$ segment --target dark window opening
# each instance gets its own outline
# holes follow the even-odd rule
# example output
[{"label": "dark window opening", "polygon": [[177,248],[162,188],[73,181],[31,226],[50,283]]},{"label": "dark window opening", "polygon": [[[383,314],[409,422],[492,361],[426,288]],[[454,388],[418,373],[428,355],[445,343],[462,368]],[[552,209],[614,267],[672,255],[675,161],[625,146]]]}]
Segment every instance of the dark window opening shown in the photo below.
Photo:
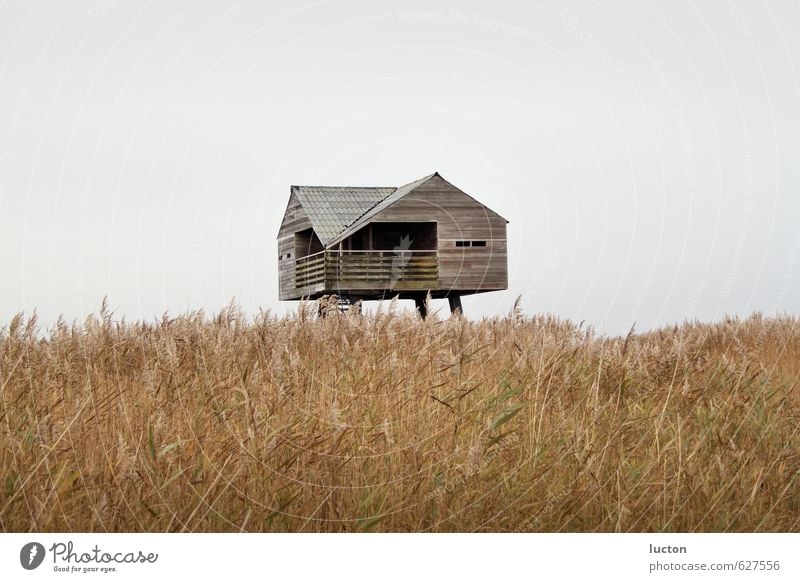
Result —
[{"label": "dark window opening", "polygon": [[[303,231],[299,232],[294,235],[294,254],[300,258],[320,252],[325,249],[313,229],[308,229]],[[291,256],[291,252],[287,257]]]},{"label": "dark window opening", "polygon": [[343,241],[344,251],[435,251],[438,246],[438,227],[436,222],[376,222],[367,225]]},{"label": "dark window opening", "polygon": [[434,222],[397,222],[393,223],[377,222],[372,224],[373,234],[373,249],[378,250],[435,250],[438,245],[438,225]]},{"label": "dark window opening", "polygon": [[487,241],[483,240],[472,241],[456,240],[456,247],[487,247]]}]

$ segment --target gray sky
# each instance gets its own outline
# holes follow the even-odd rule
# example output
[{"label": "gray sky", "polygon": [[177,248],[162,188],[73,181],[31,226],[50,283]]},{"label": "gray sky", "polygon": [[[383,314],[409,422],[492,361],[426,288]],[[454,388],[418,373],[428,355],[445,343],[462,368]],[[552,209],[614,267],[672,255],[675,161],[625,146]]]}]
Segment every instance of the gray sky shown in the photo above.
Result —
[{"label": "gray sky", "polygon": [[0,321],[36,308],[46,326],[63,313],[69,322],[96,310],[106,294],[118,317],[147,318],[199,308],[216,311],[234,298],[249,314],[261,307],[282,313],[296,305],[278,302],[275,238],[291,184],[400,185],[435,171],[509,219],[510,290],[464,299],[470,317],[506,313],[520,294],[527,312],[548,312],[592,324],[602,331],[623,334],[635,320],[639,330],[691,319],[800,310],[800,39],[795,32],[800,15],[797,1],[437,2],[402,2],[402,10],[379,2],[132,2],[127,0],[11,1],[0,4]]}]

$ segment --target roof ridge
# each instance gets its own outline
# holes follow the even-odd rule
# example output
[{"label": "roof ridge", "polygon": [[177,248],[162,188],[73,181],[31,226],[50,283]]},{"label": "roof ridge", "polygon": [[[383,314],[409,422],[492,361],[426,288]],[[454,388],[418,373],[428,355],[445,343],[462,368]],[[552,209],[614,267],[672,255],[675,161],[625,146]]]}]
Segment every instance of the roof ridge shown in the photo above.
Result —
[{"label": "roof ridge", "polygon": [[437,176],[441,177],[438,171],[434,171],[433,173],[418,179],[402,185],[396,188],[396,190],[410,186],[416,183],[420,183],[418,185],[425,182],[434,177]]},{"label": "roof ridge", "polygon": [[368,213],[382,203],[388,198],[394,194],[400,187],[392,187],[392,191],[390,192],[380,200],[374,204],[374,205],[367,209],[353,221],[349,224],[336,235],[337,237],[343,232],[344,232],[356,224]]}]

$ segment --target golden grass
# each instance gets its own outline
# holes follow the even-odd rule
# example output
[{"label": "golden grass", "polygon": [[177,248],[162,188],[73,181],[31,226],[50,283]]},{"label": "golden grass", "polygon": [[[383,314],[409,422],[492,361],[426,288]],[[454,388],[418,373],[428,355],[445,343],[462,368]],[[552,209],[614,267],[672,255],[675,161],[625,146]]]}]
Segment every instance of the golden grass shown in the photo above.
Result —
[{"label": "golden grass", "polygon": [[625,338],[604,338],[564,320],[516,315],[477,322],[415,318],[388,310],[370,316],[311,317],[305,307],[288,319],[262,314],[250,322],[233,307],[210,319],[198,313],[151,323],[115,323],[105,309],[81,326],[58,325],[42,335],[34,319],[15,318],[0,334],[0,531],[800,531],[800,396],[800,320],[788,317],[687,325]]}]

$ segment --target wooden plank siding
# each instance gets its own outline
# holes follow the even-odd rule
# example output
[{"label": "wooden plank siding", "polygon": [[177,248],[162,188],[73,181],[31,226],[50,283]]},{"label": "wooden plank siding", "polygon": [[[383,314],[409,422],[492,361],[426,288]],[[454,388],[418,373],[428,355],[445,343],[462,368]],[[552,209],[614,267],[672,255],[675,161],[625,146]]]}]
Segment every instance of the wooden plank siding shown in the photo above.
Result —
[{"label": "wooden plank siding", "polygon": [[303,208],[296,193],[292,191],[278,235],[279,275],[279,297],[281,301],[298,299],[313,294],[323,289],[309,288],[297,289],[295,275],[295,262],[297,258],[297,250],[295,246],[295,233],[311,228],[311,222]]},{"label": "wooden plank siding", "polygon": [[[294,235],[290,235],[278,240],[279,266],[279,299],[282,301],[300,299],[304,297],[309,297],[321,294],[325,289],[325,284],[308,285],[297,287],[296,260]],[[287,258],[288,253],[292,255]]]},{"label": "wooden plank siding", "polygon": [[311,222],[304,210],[296,193],[292,191],[279,232],[278,237],[280,239],[288,235],[296,233],[313,227]]},{"label": "wooden plank siding", "polygon": [[[376,216],[374,222],[397,222],[435,220],[438,224],[439,278],[441,290],[485,291],[506,289],[508,284],[507,263],[507,225],[506,220],[439,176],[435,176],[409,194]],[[455,247],[458,240],[470,241],[475,240],[486,241],[486,247]]]},{"label": "wooden plank siding", "polygon": [[[280,300],[288,300],[296,298],[297,292],[295,285],[295,262],[296,258],[294,255],[294,235],[290,234],[278,240],[278,250],[279,258],[278,262],[279,276],[279,296]],[[291,252],[291,257],[287,257]]]}]

